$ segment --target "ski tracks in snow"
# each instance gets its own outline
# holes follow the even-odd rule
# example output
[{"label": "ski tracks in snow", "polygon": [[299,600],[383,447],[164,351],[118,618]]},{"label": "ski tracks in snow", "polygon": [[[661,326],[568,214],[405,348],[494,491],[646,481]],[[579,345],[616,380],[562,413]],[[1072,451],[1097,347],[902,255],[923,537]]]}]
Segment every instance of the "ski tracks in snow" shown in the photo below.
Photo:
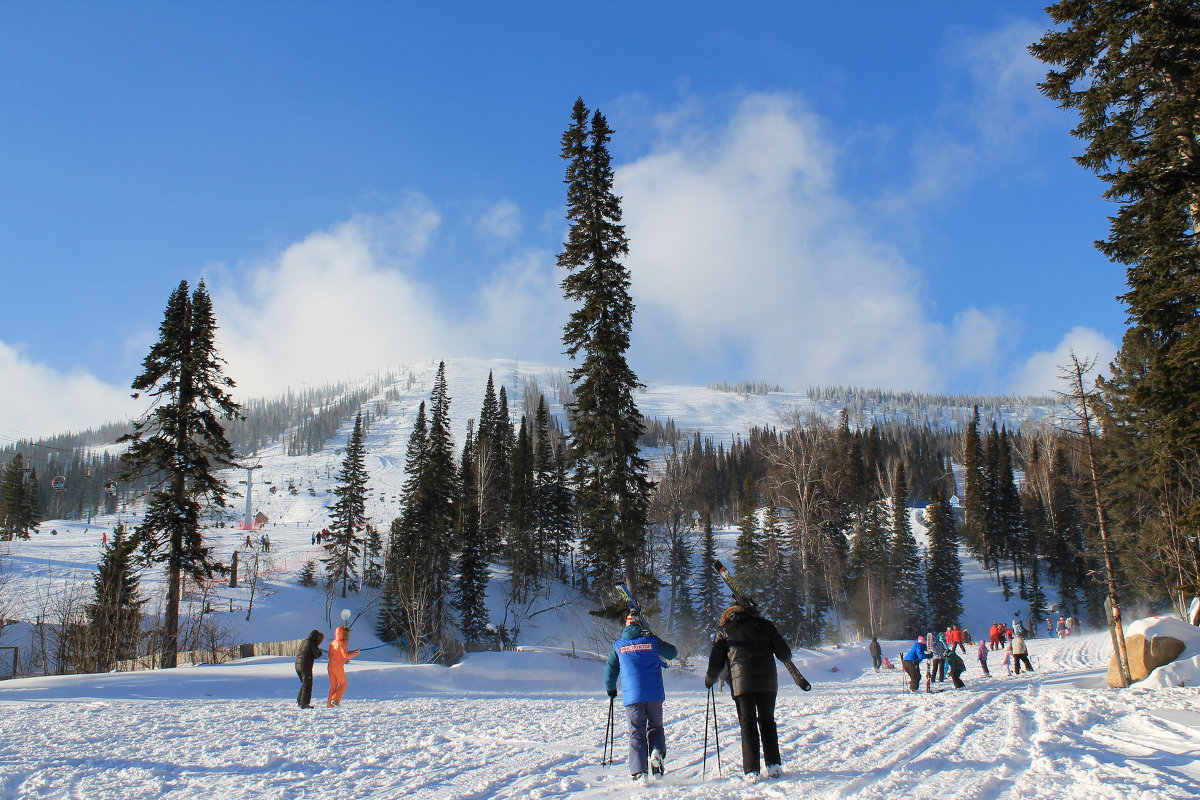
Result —
[{"label": "ski tracks in snow", "polygon": [[[608,703],[603,693],[447,694],[356,698],[354,681],[345,707],[301,712],[289,700],[116,700],[105,702],[9,702],[0,718],[0,798],[189,799],[197,797],[351,800],[605,800],[632,796],[670,800],[761,798],[961,800],[1178,800],[1200,796],[1200,729],[1189,722],[1200,717],[1200,689],[1108,691],[1077,686],[1087,655],[1046,645],[1041,657],[1048,670],[1017,678],[983,678],[968,670],[965,690],[908,694],[895,671],[819,680],[809,694],[787,686],[780,692],[777,710],[785,776],[753,785],[743,784],[736,715],[727,693],[716,698],[724,770],[718,775],[710,730],[707,775],[701,776],[706,698],[703,689],[670,692],[665,707],[668,746],[667,777],[644,788],[631,786],[625,761],[627,742],[623,709],[615,708],[615,764],[599,765]],[[1081,683],[1096,680],[1094,661]]]}]

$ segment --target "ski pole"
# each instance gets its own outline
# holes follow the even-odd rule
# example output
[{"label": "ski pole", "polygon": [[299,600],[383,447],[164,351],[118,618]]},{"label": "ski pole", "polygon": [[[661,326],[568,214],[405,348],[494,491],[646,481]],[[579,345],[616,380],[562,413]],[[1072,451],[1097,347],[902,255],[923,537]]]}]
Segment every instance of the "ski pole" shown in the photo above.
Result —
[{"label": "ski pole", "polygon": [[702,752],[702,778],[704,778],[706,771],[707,748],[708,736],[708,729],[710,702],[713,692],[712,688],[710,685],[707,689],[704,725],[703,732],[704,730]]},{"label": "ski pole", "polygon": [[615,744],[613,741],[613,728],[614,702],[615,698],[609,696],[608,714],[605,729],[605,737],[601,765],[606,766],[612,763],[612,759],[609,754],[615,754]]},{"label": "ski pole", "polygon": [[720,753],[719,733],[719,729],[716,716],[716,705],[715,690],[711,690],[712,704],[713,727],[714,733],[717,768],[718,775],[722,774],[722,769]]}]

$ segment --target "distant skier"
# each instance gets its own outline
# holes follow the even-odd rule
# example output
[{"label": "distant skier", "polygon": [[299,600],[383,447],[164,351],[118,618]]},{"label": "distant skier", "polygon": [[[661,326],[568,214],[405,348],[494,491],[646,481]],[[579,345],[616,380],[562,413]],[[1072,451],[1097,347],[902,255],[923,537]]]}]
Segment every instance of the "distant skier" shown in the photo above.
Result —
[{"label": "distant skier", "polygon": [[629,735],[629,752],[628,761],[631,777],[635,782],[645,783],[648,771],[659,777],[665,770],[666,743],[663,722],[663,705],[665,694],[662,673],[667,661],[678,657],[677,648],[642,629],[634,615],[629,615],[621,638],[615,642],[607,660],[605,675],[608,697],[616,697],[618,681],[620,677],[622,700],[626,710]]},{"label": "distant skier", "polygon": [[312,709],[311,698],[313,683],[313,667],[315,659],[325,654],[319,646],[325,636],[321,631],[314,629],[310,633],[301,646],[296,658],[295,667],[298,676],[301,682],[301,686],[297,699],[299,707],[305,709]]},{"label": "distant skier", "polygon": [[989,650],[988,646],[986,642],[981,641],[978,645],[977,654],[980,666],[985,676],[991,677],[987,662]]},{"label": "distant skier", "polygon": [[1021,665],[1024,664],[1029,672],[1033,671],[1032,665],[1029,659],[1027,647],[1026,643],[1022,637],[1018,636],[1014,636],[1010,644],[1013,658],[1013,666],[1015,674],[1019,675],[1021,672]]},{"label": "distant skier", "polygon": [[989,630],[989,639],[991,650],[997,650],[1001,649],[1001,629],[999,623],[993,623]]},{"label": "distant skier", "polygon": [[879,672],[883,662],[881,648],[876,636],[872,636],[868,648],[872,661],[873,667],[875,672]]},{"label": "distant skier", "polygon": [[932,639],[930,643],[930,647],[932,651],[932,680],[938,682],[943,682],[945,677],[945,656],[948,651],[944,636],[945,635],[940,633],[935,635],[931,634]]},{"label": "distant skier", "polygon": [[783,662],[790,661],[792,656],[790,649],[772,622],[737,605],[732,605],[723,613],[710,656],[705,681],[706,687],[711,687],[724,667],[729,667],[735,704],[737,709],[741,733],[743,772],[747,782],[757,782],[760,774],[760,743],[769,778],[783,775],[774,713],[778,689],[776,658]]},{"label": "distant skier", "polygon": [[345,663],[359,654],[360,650],[348,651],[349,628],[340,625],[335,631],[335,638],[330,647],[328,672],[330,683],[330,688],[326,707],[339,706],[347,687],[347,682],[345,672]]},{"label": "distant skier", "polygon": [[932,655],[926,647],[926,636],[918,636],[913,646],[902,657],[902,668],[909,678],[910,692],[914,693],[919,690],[921,677],[920,670],[920,662],[927,659],[931,659]]},{"label": "distant skier", "polygon": [[965,669],[965,664],[961,657],[953,650],[948,650],[944,657],[946,666],[953,684],[956,689],[960,689],[965,687],[965,683],[961,680],[961,676]]}]

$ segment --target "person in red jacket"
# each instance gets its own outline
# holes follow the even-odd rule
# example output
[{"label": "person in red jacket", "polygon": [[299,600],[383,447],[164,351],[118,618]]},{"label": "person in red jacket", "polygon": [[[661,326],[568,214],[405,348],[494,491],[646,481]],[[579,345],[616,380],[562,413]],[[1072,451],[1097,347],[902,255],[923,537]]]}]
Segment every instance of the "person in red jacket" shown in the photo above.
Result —
[{"label": "person in red jacket", "polygon": [[339,706],[347,686],[344,664],[350,659],[358,655],[360,650],[348,651],[348,627],[340,626],[336,628],[334,640],[330,646],[328,654],[328,674],[330,682],[330,688],[326,707]]},{"label": "person in red jacket", "polygon": [[993,623],[989,630],[989,636],[990,646],[992,650],[999,650],[1001,647],[1000,639],[1001,635],[999,625],[998,623]]}]

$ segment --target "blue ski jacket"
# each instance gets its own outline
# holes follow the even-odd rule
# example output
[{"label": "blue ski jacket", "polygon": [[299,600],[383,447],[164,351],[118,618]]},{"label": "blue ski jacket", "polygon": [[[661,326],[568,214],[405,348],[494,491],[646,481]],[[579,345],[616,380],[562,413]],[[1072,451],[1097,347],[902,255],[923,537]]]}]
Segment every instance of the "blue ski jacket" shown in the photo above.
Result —
[{"label": "blue ski jacket", "polygon": [[920,663],[921,660],[932,658],[924,643],[915,642],[909,650],[903,657],[903,660]]},{"label": "blue ski jacket", "polygon": [[627,706],[637,703],[665,700],[665,692],[661,670],[666,666],[664,659],[674,659],[679,654],[674,646],[651,635],[645,636],[640,626],[632,623],[624,629],[622,638],[615,642],[606,664],[606,688],[610,691],[616,690],[618,676],[621,682],[622,702]]}]

